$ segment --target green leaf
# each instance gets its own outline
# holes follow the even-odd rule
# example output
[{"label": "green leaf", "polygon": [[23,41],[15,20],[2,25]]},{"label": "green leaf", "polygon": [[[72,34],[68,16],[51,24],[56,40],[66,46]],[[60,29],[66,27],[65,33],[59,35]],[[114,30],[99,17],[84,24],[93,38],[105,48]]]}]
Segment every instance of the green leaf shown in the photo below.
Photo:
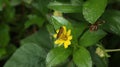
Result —
[{"label": "green leaf", "polygon": [[26,44],[20,47],[12,56],[7,62],[4,66],[5,67],[45,67],[45,60],[46,54],[47,54],[45,50],[36,44],[32,43],[26,43]]},{"label": "green leaf", "polygon": [[6,22],[9,22],[14,20],[15,16],[15,8],[11,7],[13,6],[7,5],[7,7],[5,9],[4,14],[4,18]]},{"label": "green leaf", "polygon": [[111,33],[113,33],[120,36],[120,11],[114,10],[110,10],[106,11],[102,17],[102,19],[103,19],[107,22],[103,24],[101,28],[102,28]]},{"label": "green leaf", "polygon": [[29,28],[31,25],[35,24],[39,26],[40,27],[43,25],[44,21],[44,19],[43,18],[36,15],[28,15],[29,20],[27,22],[26,20],[25,27],[25,28]]},{"label": "green leaf", "polygon": [[16,51],[13,55],[7,62],[4,67],[17,67],[15,66],[20,67],[46,67],[45,65],[45,61],[47,54],[48,50],[50,50],[52,46],[50,41],[48,33],[45,28],[41,28],[40,31],[39,31],[36,33],[26,38],[21,41],[22,46]]},{"label": "green leaf", "polygon": [[11,6],[15,6],[19,5],[22,1],[20,0],[10,0],[10,2]]},{"label": "green leaf", "polygon": [[71,54],[71,50],[68,48],[66,49],[62,47],[57,47],[53,49],[48,53],[46,60],[47,67],[51,67],[56,66],[56,65],[62,63],[63,61],[64,63],[66,59],[67,61],[68,56]]},{"label": "green leaf", "polygon": [[82,12],[82,5],[80,4],[75,4],[65,3],[55,2],[51,2],[50,4],[49,2],[48,8],[58,11],[60,11],[66,13],[77,13],[75,12],[80,13]]},{"label": "green leaf", "polygon": [[107,4],[107,0],[100,0],[102,1],[94,0],[89,0],[85,2],[83,6],[83,13],[84,17],[89,23],[94,24],[99,17],[101,16],[104,11]]},{"label": "green leaf", "polygon": [[43,15],[45,16],[46,14],[46,12],[47,14],[49,10],[48,10],[47,6],[50,1],[51,0],[35,0],[32,2],[32,6],[36,9],[39,10],[42,14]]},{"label": "green leaf", "polygon": [[56,30],[60,28],[62,26],[66,26],[67,28],[71,28],[72,27],[70,22],[64,18],[62,17],[56,16],[52,16],[51,18],[51,22]]},{"label": "green leaf", "polygon": [[0,24],[0,47],[6,47],[8,45],[10,38],[9,33],[9,29],[8,25],[2,24]]},{"label": "green leaf", "polygon": [[79,44],[86,47],[93,45],[94,45],[101,39],[106,35],[106,32],[102,31],[104,30],[91,31],[89,30],[85,32],[81,37],[79,41]]},{"label": "green leaf", "polygon": [[30,4],[31,4],[33,0],[23,0],[25,3]]},{"label": "green leaf", "polygon": [[76,20],[80,22],[86,22],[86,21],[83,16],[82,13],[70,13],[66,15],[69,16],[70,19],[72,19]]},{"label": "green leaf", "polygon": [[69,62],[66,67],[76,67],[75,63],[73,61],[69,61]]},{"label": "green leaf", "polygon": [[46,26],[48,31],[51,36],[54,36],[52,35],[56,33],[54,28],[52,24],[47,24]]},{"label": "green leaf", "polygon": [[74,4],[78,4],[82,6],[83,2],[83,0],[71,0],[71,3]]},{"label": "green leaf", "polygon": [[6,49],[4,48],[0,48],[0,61],[6,53]]},{"label": "green leaf", "polygon": [[80,22],[72,20],[69,21],[71,22],[73,27],[72,32],[73,30],[73,35],[77,40],[79,37],[85,30],[88,26],[88,24],[84,22]]},{"label": "green leaf", "polygon": [[3,9],[3,0],[0,0],[0,11],[4,10]]},{"label": "green leaf", "polygon": [[38,32],[22,40],[21,39],[21,44],[29,43],[33,43],[37,44],[42,47],[46,49],[44,50],[48,50],[52,48],[54,46],[50,44],[52,43],[51,42],[49,37],[50,37],[48,33],[48,30],[47,32],[45,28],[41,28]]},{"label": "green leaf", "polygon": [[92,67],[92,62],[90,54],[87,49],[83,48],[85,47],[80,47],[79,49],[74,52],[73,56],[73,60],[75,64],[79,67]]}]

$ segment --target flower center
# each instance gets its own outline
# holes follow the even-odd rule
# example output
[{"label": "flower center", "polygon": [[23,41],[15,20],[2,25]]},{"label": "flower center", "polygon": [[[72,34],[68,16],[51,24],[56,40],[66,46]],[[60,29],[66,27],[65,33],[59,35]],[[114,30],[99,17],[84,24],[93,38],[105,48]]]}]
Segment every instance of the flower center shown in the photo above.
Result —
[{"label": "flower center", "polygon": [[61,38],[61,39],[66,41],[68,39],[67,35],[63,35]]}]

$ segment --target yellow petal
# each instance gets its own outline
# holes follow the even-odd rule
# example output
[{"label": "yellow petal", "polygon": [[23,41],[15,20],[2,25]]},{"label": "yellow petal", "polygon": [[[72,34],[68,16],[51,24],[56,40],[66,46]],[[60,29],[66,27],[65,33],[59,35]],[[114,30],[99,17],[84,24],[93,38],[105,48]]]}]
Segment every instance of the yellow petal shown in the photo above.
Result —
[{"label": "yellow petal", "polygon": [[64,48],[68,48],[68,45],[64,45]]},{"label": "yellow petal", "polygon": [[58,44],[62,41],[58,40],[57,40],[53,43],[56,44]]},{"label": "yellow petal", "polygon": [[68,36],[68,40],[71,40],[72,38],[72,36]]},{"label": "yellow petal", "polygon": [[62,44],[64,41],[60,39],[59,39],[54,42],[55,44],[62,45]]},{"label": "yellow petal", "polygon": [[57,34],[54,34],[53,37],[56,38],[57,38]]},{"label": "yellow petal", "polygon": [[71,34],[71,30],[68,30],[67,35],[69,36]]},{"label": "yellow petal", "polygon": [[65,35],[66,33],[66,28],[67,27],[63,26],[64,31],[63,32]]},{"label": "yellow petal", "polygon": [[65,41],[62,41],[57,45],[61,46],[64,42]]},{"label": "yellow petal", "polygon": [[60,30],[56,30],[57,34],[59,31]]},{"label": "yellow petal", "polygon": [[69,44],[70,46],[71,42],[69,41],[65,41],[64,43],[64,47],[67,48]]}]

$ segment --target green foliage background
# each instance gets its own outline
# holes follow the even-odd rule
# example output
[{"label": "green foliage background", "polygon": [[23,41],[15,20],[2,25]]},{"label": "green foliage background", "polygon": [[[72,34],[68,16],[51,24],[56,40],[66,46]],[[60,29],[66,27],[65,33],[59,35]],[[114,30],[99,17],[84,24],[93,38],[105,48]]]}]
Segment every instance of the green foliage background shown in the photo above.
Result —
[{"label": "green foliage background", "polygon": [[[106,56],[102,58],[95,53],[98,44],[104,48],[103,50],[110,49],[119,49],[120,47],[120,0],[0,0],[0,67],[115,67],[120,67],[120,52],[108,53],[110,56],[109,58]],[[54,31],[58,29],[63,25],[72,30],[72,33],[73,37],[71,46],[65,50],[62,46],[57,48],[54,44],[54,40],[52,36],[57,32]],[[53,13],[55,11],[59,11],[64,15],[62,16],[54,16]],[[91,30],[91,29],[92,24],[93,25],[97,26],[97,30]],[[101,22],[100,24],[96,24],[96,22]]]}]

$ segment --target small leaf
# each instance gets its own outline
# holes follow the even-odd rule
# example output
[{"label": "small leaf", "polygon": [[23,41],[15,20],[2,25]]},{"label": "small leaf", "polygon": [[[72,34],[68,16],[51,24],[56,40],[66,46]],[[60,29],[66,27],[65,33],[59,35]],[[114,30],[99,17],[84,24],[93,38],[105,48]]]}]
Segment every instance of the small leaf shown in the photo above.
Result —
[{"label": "small leaf", "polygon": [[75,12],[80,13],[82,12],[82,5],[80,4],[75,4],[65,3],[55,2],[51,2],[48,6],[48,8],[58,11],[60,11],[64,13],[77,13]]},{"label": "small leaf", "polygon": [[56,65],[62,63],[63,61],[64,63],[66,59],[67,61],[68,56],[71,54],[71,50],[68,48],[66,49],[62,47],[57,47],[53,49],[48,53],[46,60],[47,67],[51,67],[56,66]]},{"label": "small leaf", "polygon": [[8,25],[2,24],[0,24],[0,47],[6,47],[9,42],[10,38],[9,33],[9,29]]},{"label": "small leaf", "polygon": [[86,47],[93,45],[94,45],[101,39],[106,35],[106,32],[102,31],[104,30],[91,31],[89,30],[85,32],[81,37],[79,41],[79,44]]},{"label": "small leaf", "polygon": [[88,49],[87,51],[84,47],[80,47],[79,49],[74,52],[73,56],[73,60],[75,64],[79,67],[92,67],[92,61],[89,51],[88,53]]},{"label": "small leaf", "polygon": [[111,33],[113,33],[120,36],[120,11],[114,10],[110,10],[106,11],[102,17],[102,19],[104,19],[106,23],[103,24],[101,28],[102,28]]},{"label": "small leaf", "polygon": [[107,2],[107,0],[100,0],[102,1],[94,0],[89,0],[85,2],[83,6],[83,13],[84,17],[89,23],[94,24],[99,17],[101,16],[105,9]]},{"label": "small leaf", "polygon": [[72,27],[70,22],[64,18],[62,17],[56,16],[52,16],[51,18],[51,22],[56,30],[60,28],[62,26],[66,26],[67,28],[71,28]]}]

